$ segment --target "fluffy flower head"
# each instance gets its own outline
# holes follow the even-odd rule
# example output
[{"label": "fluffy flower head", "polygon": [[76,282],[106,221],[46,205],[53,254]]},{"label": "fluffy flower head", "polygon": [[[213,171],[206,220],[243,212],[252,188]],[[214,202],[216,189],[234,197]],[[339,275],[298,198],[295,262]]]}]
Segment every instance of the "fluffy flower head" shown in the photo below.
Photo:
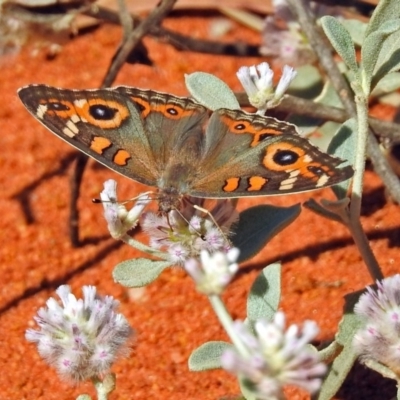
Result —
[{"label": "fluffy flower head", "polygon": [[246,351],[240,353],[236,350],[226,350],[221,358],[222,367],[242,377],[247,387],[261,400],[277,400],[283,398],[283,386],[288,384],[300,386],[312,393],[316,391],[321,385],[321,376],[326,372],[326,365],[320,362],[317,353],[306,346],[318,334],[318,329],[314,321],[305,321],[302,333],[296,325],[292,325],[285,331],[285,318],[283,313],[277,312],[272,322],[265,320],[258,320],[255,324],[253,333],[243,322],[237,321],[234,328],[237,335],[245,347]]},{"label": "fluffy flower head", "polygon": [[216,252],[212,254],[205,250],[202,250],[200,254],[201,264],[194,258],[185,262],[185,268],[195,281],[198,291],[207,295],[220,295],[238,270],[238,265],[236,262],[239,255],[239,249],[235,248],[231,248],[226,252]]},{"label": "fluffy flower head", "polygon": [[237,220],[238,216],[233,205],[230,200],[219,200],[210,212],[212,218],[203,211],[204,199],[193,198],[185,198],[179,211],[175,210],[170,211],[167,215],[157,215],[151,212],[143,213],[140,222],[142,229],[150,236],[150,246],[156,249],[165,249],[169,254],[171,261],[182,266],[185,261],[191,258],[199,258],[201,250],[206,250],[212,253],[219,251],[226,252],[230,248],[230,244],[227,239],[230,226]]},{"label": "fluffy flower head", "polygon": [[34,318],[40,329],[38,330],[30,329],[26,330],[26,339],[37,344],[39,354],[46,360],[48,364],[56,368],[59,374],[63,377],[77,382],[99,377],[108,372],[115,359],[120,355],[125,355],[129,353],[127,342],[133,332],[123,315],[115,312],[119,304],[112,296],[98,297],[95,286],[83,286],[84,299],[78,299],[72,294],[68,285],[63,285],[58,288],[56,292],[61,300],[62,304],[52,297],[46,303],[47,307],[40,308],[37,314]]},{"label": "fluffy flower head", "polygon": [[366,321],[365,328],[358,331],[354,338],[353,344],[356,351],[364,361],[373,360],[378,362],[388,367],[400,377],[400,274],[398,274],[377,282],[377,290],[368,287],[366,292],[360,298],[354,309],[356,313]]}]

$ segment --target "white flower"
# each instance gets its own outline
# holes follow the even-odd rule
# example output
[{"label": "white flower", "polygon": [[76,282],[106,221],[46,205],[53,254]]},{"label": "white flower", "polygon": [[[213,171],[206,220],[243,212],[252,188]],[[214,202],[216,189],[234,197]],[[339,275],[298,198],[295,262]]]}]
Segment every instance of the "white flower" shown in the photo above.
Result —
[{"label": "white flower", "polygon": [[127,342],[133,331],[123,315],[115,312],[119,304],[112,296],[98,297],[95,286],[83,286],[84,299],[78,299],[72,294],[68,285],[63,285],[58,288],[56,292],[60,297],[62,304],[53,298],[48,299],[46,307],[40,308],[35,318],[40,330],[28,329],[26,333],[26,339],[37,344],[39,353],[51,366],[55,367],[60,375],[65,378],[76,381],[81,381],[98,378],[108,372],[111,366],[119,355],[125,355],[129,353]]},{"label": "white flower", "polygon": [[279,104],[279,100],[283,97],[290,84],[297,74],[297,71],[296,71],[291,67],[287,65],[286,64],[283,68],[282,75],[275,90],[274,97],[275,101]]},{"label": "white flower", "polygon": [[150,200],[150,197],[146,194],[141,195],[135,205],[128,211],[124,205],[117,202],[116,186],[117,186],[116,181],[110,179],[104,182],[104,190],[99,194],[104,208],[104,215],[107,222],[109,231],[112,237],[116,239],[119,239],[126,234],[126,233],[137,225],[140,216],[144,208]]},{"label": "white flower", "polygon": [[360,298],[354,309],[355,313],[362,317],[366,322],[365,328],[358,331],[354,338],[353,344],[356,351],[361,357],[362,361],[372,360],[376,361],[388,367],[400,377],[400,275],[398,274],[377,282],[377,290],[368,287],[366,292]]},{"label": "white flower", "polygon": [[258,114],[264,114],[268,108],[276,107],[282,99],[285,92],[297,73],[292,67],[284,66],[282,76],[275,91],[273,87],[273,76],[274,74],[266,61],[256,66],[246,67],[242,67],[238,70],[237,75],[248,96],[251,105],[258,109]]},{"label": "white flower", "polygon": [[200,254],[201,264],[195,259],[186,260],[185,267],[186,271],[191,275],[195,282],[198,291],[207,295],[220,295],[222,292],[232,279],[238,269],[238,265],[236,262],[239,256],[239,249],[235,248],[231,248],[225,253],[218,251],[212,254],[211,254],[206,250],[202,250]]},{"label": "white flower", "polygon": [[255,334],[251,332],[250,328],[240,321],[234,322],[234,331],[245,347],[245,354],[239,354],[237,350],[230,349],[225,351],[221,358],[223,368],[240,376],[246,386],[261,400],[283,399],[283,386],[288,384],[300,386],[312,393],[319,389],[322,381],[321,377],[326,371],[326,366],[319,361],[318,354],[306,345],[318,334],[318,329],[314,321],[305,321],[302,333],[296,325],[291,325],[285,332],[285,318],[283,313],[277,312],[272,322],[262,319],[257,321],[254,326]]}]

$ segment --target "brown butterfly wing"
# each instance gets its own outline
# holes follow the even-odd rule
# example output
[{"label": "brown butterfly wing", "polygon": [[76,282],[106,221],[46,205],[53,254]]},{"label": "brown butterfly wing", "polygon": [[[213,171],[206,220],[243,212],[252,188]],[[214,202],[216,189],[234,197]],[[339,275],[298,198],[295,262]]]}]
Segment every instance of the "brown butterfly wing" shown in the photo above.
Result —
[{"label": "brown butterfly wing", "polygon": [[264,117],[237,110],[227,110],[221,109],[213,113],[206,131],[206,150],[201,161],[197,179],[191,191],[192,196],[205,197],[233,197],[256,196],[302,192],[336,184],[350,178],[353,174],[353,169],[349,166],[338,168],[343,161],[319,150],[306,139],[298,135],[295,126],[269,117]]}]

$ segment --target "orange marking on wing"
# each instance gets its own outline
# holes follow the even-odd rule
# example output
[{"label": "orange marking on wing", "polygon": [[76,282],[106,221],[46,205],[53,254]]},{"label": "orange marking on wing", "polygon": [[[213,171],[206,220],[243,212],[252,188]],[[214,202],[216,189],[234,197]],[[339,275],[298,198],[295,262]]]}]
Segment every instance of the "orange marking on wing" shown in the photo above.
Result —
[{"label": "orange marking on wing", "polygon": [[226,184],[225,185],[222,189],[226,192],[232,192],[236,190],[237,190],[238,186],[239,186],[240,178],[236,177],[232,178],[230,178],[226,180]]},{"label": "orange marking on wing", "polygon": [[251,176],[249,180],[249,186],[247,189],[247,191],[260,191],[268,180],[268,179],[258,176]]},{"label": "orange marking on wing", "polygon": [[[110,129],[117,128],[121,126],[122,122],[130,116],[128,108],[124,105],[116,101],[100,99],[88,99],[88,101],[82,101],[82,105],[80,105],[79,101],[74,104],[76,113],[83,119],[87,121],[91,124],[103,129]],[[114,118],[108,120],[104,119],[104,120],[97,119],[92,116],[90,112],[90,107],[95,105],[102,105],[110,108],[116,111]]]},{"label": "orange marking on wing", "polygon": [[70,119],[71,117],[72,116],[76,114],[73,103],[69,101],[56,99],[57,98],[50,98],[50,99],[39,102],[43,105],[52,104],[61,104],[67,107],[69,109],[67,110],[49,110],[45,113],[52,116],[57,116],[63,119]]},{"label": "orange marking on wing", "polygon": [[137,97],[131,96],[132,100],[136,103],[139,104],[140,112],[143,118],[146,118],[150,112],[151,111],[151,107],[149,102],[140,97]]},{"label": "orange marking on wing", "polygon": [[[73,102],[53,98],[47,100],[42,102],[41,104],[46,105],[55,104],[55,103],[63,105],[69,109],[65,110],[61,110],[53,109],[47,110],[47,114],[65,119],[71,119],[74,123],[78,122],[73,119],[79,117],[82,121],[87,122],[97,127],[104,129],[111,129],[120,127],[122,121],[130,116],[128,108],[124,105],[116,101],[110,100],[105,100],[100,98],[84,99],[86,98],[77,99]],[[99,119],[94,117],[90,112],[90,107],[95,106],[96,105],[102,105],[113,110],[116,113],[112,119]]]},{"label": "orange marking on wing", "polygon": [[121,149],[119,150],[118,150],[113,159],[114,163],[115,163],[118,165],[124,166],[127,165],[127,161],[131,158],[130,152],[129,154],[126,150]]},{"label": "orange marking on wing", "polygon": [[[265,168],[269,170],[290,172],[294,170],[298,170],[301,177],[310,179],[314,181],[319,181],[320,175],[313,172],[309,167],[315,167],[321,169],[326,174],[330,176],[332,175],[331,169],[327,166],[313,160],[306,160],[307,153],[300,147],[295,146],[290,143],[281,142],[272,144],[265,149],[265,154],[262,162]],[[282,151],[289,151],[296,155],[296,159],[291,163],[283,163],[281,164],[277,162],[278,157],[276,156]]]},{"label": "orange marking on wing", "polygon": [[[300,169],[305,165],[303,158],[305,154],[304,150],[298,147],[294,146],[290,143],[283,142],[279,143],[274,143],[265,148],[265,155],[262,162],[265,168],[269,170],[278,171],[291,171],[295,169]],[[290,164],[282,165],[278,163],[273,159],[282,151],[289,151],[294,153],[298,156],[296,161]]]},{"label": "orange marking on wing", "polygon": [[94,137],[90,145],[90,149],[91,149],[96,152],[96,153],[101,154],[108,148],[112,146],[112,142],[108,139],[103,137],[97,136],[95,137]]},{"label": "orange marking on wing", "polygon": [[263,128],[261,127],[257,129],[255,125],[252,125],[250,121],[244,120],[236,120],[229,117],[225,115],[221,119],[224,124],[228,126],[230,132],[237,134],[248,134],[253,136],[253,139],[250,145],[253,147],[259,144],[263,140],[262,136],[267,135],[281,135],[282,131],[278,129],[274,128]]},{"label": "orange marking on wing", "polygon": [[180,118],[187,117],[191,117],[195,111],[191,110],[186,110],[178,105],[174,104],[170,104],[166,103],[168,104],[155,104],[155,105],[151,107],[153,112],[154,111],[162,113],[166,118],[167,118],[175,120],[179,120]]}]

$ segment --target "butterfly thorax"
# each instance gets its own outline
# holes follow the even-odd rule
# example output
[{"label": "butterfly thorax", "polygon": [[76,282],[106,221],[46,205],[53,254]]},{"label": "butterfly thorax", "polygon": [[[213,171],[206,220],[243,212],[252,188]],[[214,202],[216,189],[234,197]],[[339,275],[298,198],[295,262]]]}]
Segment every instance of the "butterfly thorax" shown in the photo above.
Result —
[{"label": "butterfly thorax", "polygon": [[187,162],[174,163],[167,165],[158,181],[158,186],[159,190],[158,194],[159,210],[163,212],[169,212],[170,210],[179,208],[182,197],[186,194],[190,192],[191,183],[195,175],[193,165]]}]

